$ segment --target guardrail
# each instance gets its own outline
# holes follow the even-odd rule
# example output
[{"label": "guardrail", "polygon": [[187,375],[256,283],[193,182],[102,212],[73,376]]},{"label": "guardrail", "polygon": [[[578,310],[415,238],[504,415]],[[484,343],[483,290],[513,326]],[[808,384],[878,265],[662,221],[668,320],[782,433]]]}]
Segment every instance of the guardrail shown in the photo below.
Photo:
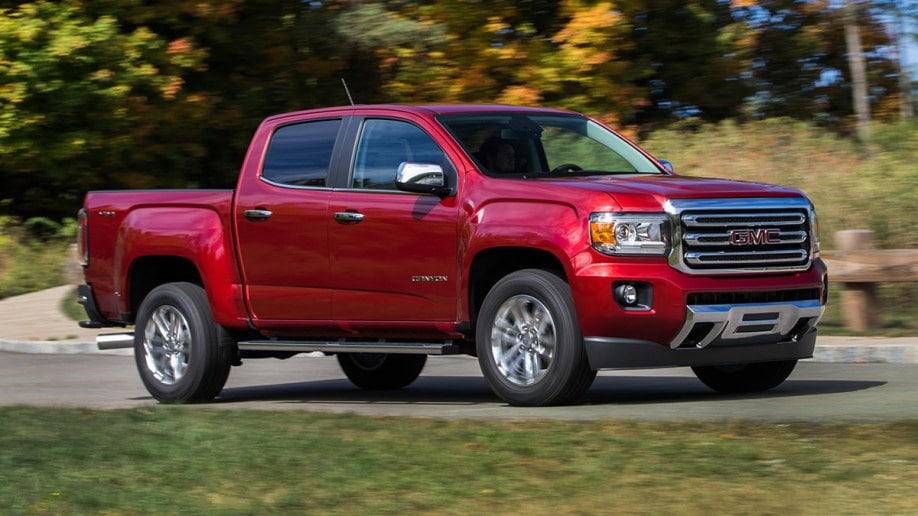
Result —
[{"label": "guardrail", "polygon": [[874,249],[873,232],[868,230],[849,230],[836,233],[836,244],[839,249],[832,251],[823,251],[821,255],[829,270],[829,282],[841,284],[842,313],[847,328],[862,331],[879,326],[879,302],[877,294],[877,284],[889,282],[911,282],[918,281],[918,249],[882,250]]}]

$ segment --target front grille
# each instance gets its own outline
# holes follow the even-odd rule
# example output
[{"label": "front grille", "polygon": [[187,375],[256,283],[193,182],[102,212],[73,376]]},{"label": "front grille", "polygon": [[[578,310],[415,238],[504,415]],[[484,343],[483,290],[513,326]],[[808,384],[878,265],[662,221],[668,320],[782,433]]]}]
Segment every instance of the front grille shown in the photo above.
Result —
[{"label": "front grille", "polygon": [[676,211],[678,231],[674,266],[686,272],[699,274],[712,273],[802,270],[808,268],[811,260],[811,210],[808,203],[802,199],[737,199],[690,201],[673,201]]}]

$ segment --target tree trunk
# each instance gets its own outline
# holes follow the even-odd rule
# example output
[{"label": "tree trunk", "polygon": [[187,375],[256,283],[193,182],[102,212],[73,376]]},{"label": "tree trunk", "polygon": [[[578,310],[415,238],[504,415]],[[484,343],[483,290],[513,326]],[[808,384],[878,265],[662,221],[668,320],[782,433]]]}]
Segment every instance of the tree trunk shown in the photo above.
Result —
[{"label": "tree trunk", "polygon": [[845,0],[844,15],[845,33],[848,61],[852,83],[853,105],[856,116],[856,136],[862,142],[866,142],[869,137],[870,129],[870,112],[867,88],[866,64],[862,49],[861,37],[858,24],[857,7],[853,0]]},{"label": "tree trunk", "polygon": [[899,84],[900,118],[907,121],[915,116],[912,94],[912,83],[911,70],[909,66],[908,53],[909,36],[905,17],[900,9],[895,9],[898,27],[894,34],[896,48],[898,49],[899,67]]}]

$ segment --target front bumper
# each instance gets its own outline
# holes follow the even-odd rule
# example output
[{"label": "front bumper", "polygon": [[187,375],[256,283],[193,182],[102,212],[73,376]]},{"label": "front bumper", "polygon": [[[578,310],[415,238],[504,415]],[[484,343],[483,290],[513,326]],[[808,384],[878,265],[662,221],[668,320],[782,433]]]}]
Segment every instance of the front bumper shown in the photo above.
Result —
[{"label": "front bumper", "polygon": [[[822,260],[817,260],[810,270],[788,274],[737,276],[693,276],[678,272],[661,259],[624,259],[614,262],[592,263],[578,270],[571,278],[571,288],[583,336],[652,341],[664,345],[671,345],[685,328],[688,320],[694,317],[707,317],[706,312],[722,312],[725,305],[728,311],[734,307],[772,303],[794,304],[800,301],[810,301],[808,305],[794,305],[808,311],[817,301],[825,303],[826,268]],[[643,284],[652,288],[652,298],[640,309],[625,309],[614,300],[614,288],[617,283]],[[697,307],[697,312],[688,311],[686,307]],[[771,342],[779,340],[776,335]]]},{"label": "front bumper", "polygon": [[603,369],[624,368],[733,365],[753,363],[803,359],[812,357],[815,347],[817,332],[815,328],[809,328],[802,336],[776,341],[764,342],[761,338],[737,339],[731,344],[725,345],[728,340],[720,340],[717,344],[700,348],[695,346],[675,348],[644,340],[597,337],[588,337],[584,339],[585,347],[591,368],[595,370]]},{"label": "front bumper", "polygon": [[588,337],[584,339],[590,365],[594,369],[640,367],[729,365],[811,358],[815,347],[816,326],[826,309],[818,299],[794,301],[767,303],[696,305],[687,305],[685,321],[681,329],[667,346],[645,340],[598,337]]}]

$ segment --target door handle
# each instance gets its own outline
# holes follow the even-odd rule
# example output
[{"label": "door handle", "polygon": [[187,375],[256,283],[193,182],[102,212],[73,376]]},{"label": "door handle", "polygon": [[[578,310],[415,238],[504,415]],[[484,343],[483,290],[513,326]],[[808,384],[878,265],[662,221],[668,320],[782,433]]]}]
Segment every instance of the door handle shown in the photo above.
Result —
[{"label": "door handle", "polygon": [[243,212],[244,216],[249,220],[254,221],[258,221],[265,220],[271,217],[273,214],[271,211],[262,209],[248,209]]},{"label": "door handle", "polygon": [[337,212],[334,214],[334,218],[337,222],[345,224],[355,224],[363,220],[364,215],[359,213],[353,212]]}]

